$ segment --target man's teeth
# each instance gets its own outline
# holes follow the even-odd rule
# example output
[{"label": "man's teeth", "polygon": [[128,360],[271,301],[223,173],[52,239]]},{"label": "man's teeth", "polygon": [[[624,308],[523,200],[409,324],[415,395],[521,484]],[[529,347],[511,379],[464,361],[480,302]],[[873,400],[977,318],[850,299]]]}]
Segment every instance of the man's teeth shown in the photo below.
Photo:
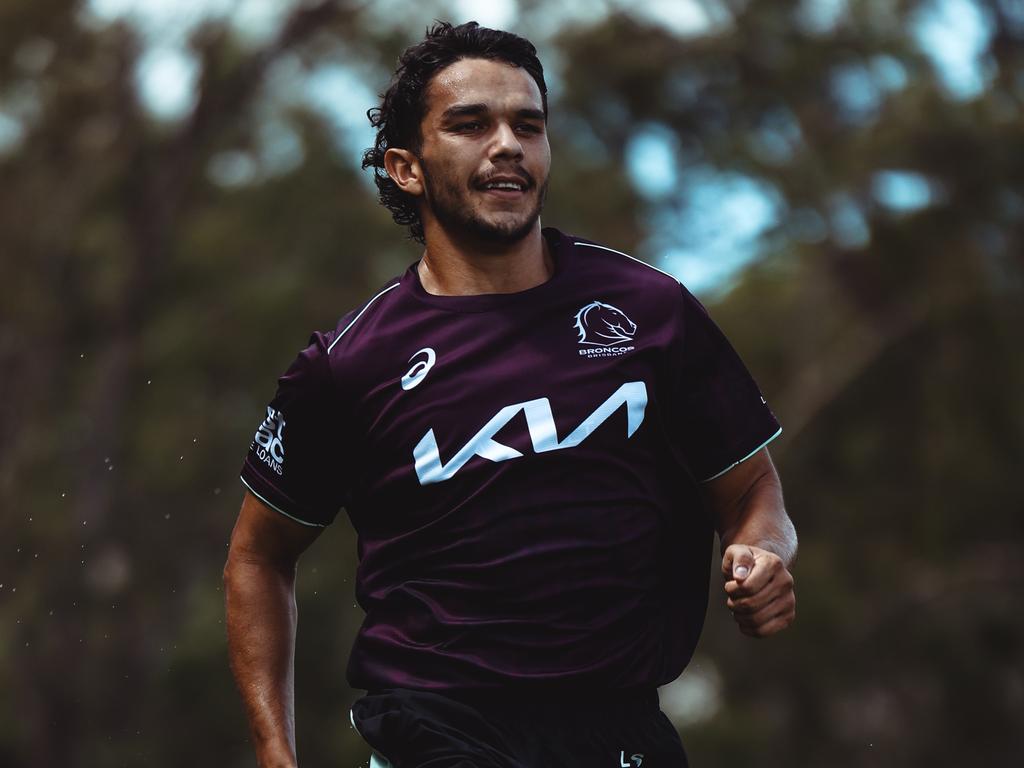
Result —
[{"label": "man's teeth", "polygon": [[486,189],[507,189],[519,191],[522,191],[523,187],[522,185],[510,182],[494,182],[486,185]]}]

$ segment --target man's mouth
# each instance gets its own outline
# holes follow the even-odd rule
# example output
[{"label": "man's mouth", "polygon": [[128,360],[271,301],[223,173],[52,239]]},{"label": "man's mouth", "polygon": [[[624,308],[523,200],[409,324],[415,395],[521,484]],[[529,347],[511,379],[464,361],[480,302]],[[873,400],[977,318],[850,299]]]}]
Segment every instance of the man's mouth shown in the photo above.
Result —
[{"label": "man's mouth", "polygon": [[508,176],[495,176],[480,184],[478,187],[486,192],[505,197],[514,197],[523,193],[530,188],[531,184],[521,178]]}]

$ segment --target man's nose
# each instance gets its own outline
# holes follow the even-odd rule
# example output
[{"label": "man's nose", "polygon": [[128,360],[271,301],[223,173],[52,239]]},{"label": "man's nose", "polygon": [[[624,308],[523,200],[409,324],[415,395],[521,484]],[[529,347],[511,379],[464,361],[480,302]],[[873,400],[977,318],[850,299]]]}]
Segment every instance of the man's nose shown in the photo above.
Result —
[{"label": "man's nose", "polygon": [[505,157],[522,158],[523,154],[523,148],[512,126],[505,123],[499,123],[495,131],[494,139],[491,148],[491,157]]}]

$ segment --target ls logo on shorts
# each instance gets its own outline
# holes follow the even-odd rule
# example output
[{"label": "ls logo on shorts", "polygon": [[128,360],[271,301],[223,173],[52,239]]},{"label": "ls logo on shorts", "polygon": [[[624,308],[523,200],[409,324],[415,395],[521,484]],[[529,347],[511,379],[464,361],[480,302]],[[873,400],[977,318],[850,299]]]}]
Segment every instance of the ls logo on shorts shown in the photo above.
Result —
[{"label": "ls logo on shorts", "polygon": [[620,751],[619,764],[620,762],[620,768],[639,768],[642,764],[644,755],[641,753],[632,754],[628,759],[628,763],[625,756],[624,751]]}]

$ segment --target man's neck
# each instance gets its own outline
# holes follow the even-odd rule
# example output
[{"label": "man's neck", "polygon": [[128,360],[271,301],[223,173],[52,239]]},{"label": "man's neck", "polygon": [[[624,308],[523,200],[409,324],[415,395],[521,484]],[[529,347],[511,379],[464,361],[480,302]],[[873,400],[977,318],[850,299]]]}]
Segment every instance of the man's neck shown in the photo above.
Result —
[{"label": "man's neck", "polygon": [[417,268],[422,287],[429,293],[436,295],[472,295],[521,292],[546,282],[554,273],[554,262],[538,221],[534,229],[522,240],[509,244],[486,243],[468,239],[460,240],[453,238],[438,228],[432,228],[426,232],[426,247]]}]

